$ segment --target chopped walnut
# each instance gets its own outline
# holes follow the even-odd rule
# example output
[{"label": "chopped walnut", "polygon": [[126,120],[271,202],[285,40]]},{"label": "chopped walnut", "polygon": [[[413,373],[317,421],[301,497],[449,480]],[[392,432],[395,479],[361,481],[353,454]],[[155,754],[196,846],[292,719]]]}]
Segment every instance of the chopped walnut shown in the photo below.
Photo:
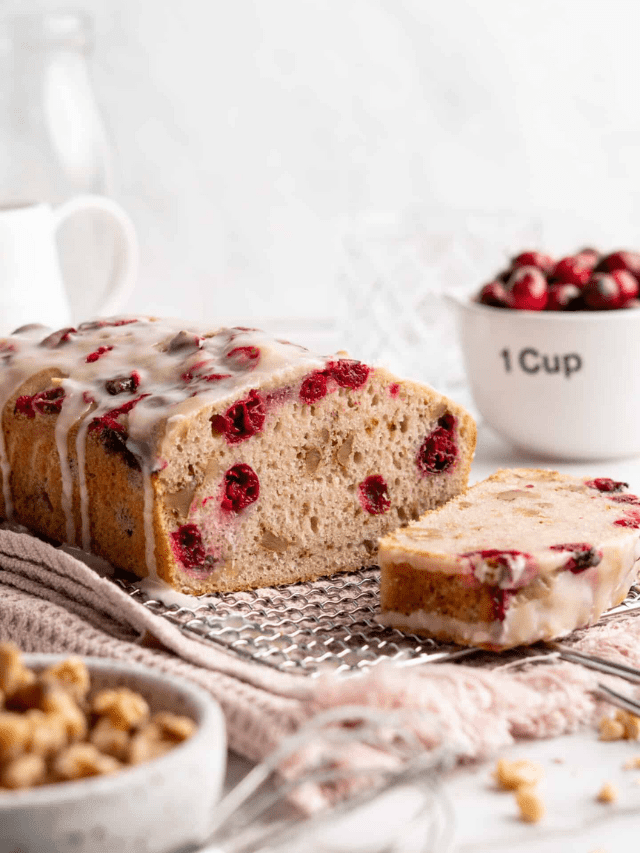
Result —
[{"label": "chopped walnut", "polygon": [[603,717],[599,722],[600,740],[609,741],[625,739],[630,740],[636,740],[640,739],[640,717],[622,709],[618,709],[615,714],[615,718]]},{"label": "chopped walnut", "polygon": [[194,733],[196,726],[193,720],[185,716],[178,715],[168,712],[158,712],[152,717],[152,722],[159,726],[164,737],[179,742],[184,741]]},{"label": "chopped walnut", "polygon": [[640,717],[625,710],[619,709],[616,712],[616,720],[623,726],[624,732],[624,738],[628,740],[638,740],[640,736]]},{"label": "chopped walnut", "polygon": [[0,772],[0,787],[11,789],[22,789],[42,784],[46,776],[46,764],[43,757],[34,753],[26,753],[6,763]]},{"label": "chopped walnut", "polygon": [[10,760],[16,757],[25,751],[29,742],[30,732],[30,728],[28,720],[22,715],[14,712],[5,711],[0,713],[0,760]]},{"label": "chopped walnut", "polygon": [[57,714],[64,723],[69,740],[79,740],[86,737],[88,725],[85,714],[65,689],[55,688],[49,691],[43,696],[42,709],[47,712]]},{"label": "chopped walnut", "polygon": [[532,787],[526,786],[521,786],[516,793],[516,801],[520,811],[520,816],[523,821],[531,823],[535,823],[540,821],[544,817],[546,810],[544,803],[540,796]]},{"label": "chopped walnut", "polygon": [[58,682],[68,690],[76,701],[81,701],[85,698],[89,690],[90,682],[89,673],[85,663],[81,658],[75,656],[67,659],[46,669],[42,674],[42,679],[46,681],[52,680]]},{"label": "chopped walnut", "polygon": [[500,759],[497,763],[494,776],[500,787],[506,790],[517,790],[522,787],[535,785],[542,778],[543,772],[541,765],[526,759],[511,761],[504,759]]},{"label": "chopped walnut", "polygon": [[10,696],[18,689],[35,681],[35,675],[23,665],[19,649],[12,643],[0,643],[0,687],[6,696]]},{"label": "chopped walnut", "polygon": [[29,752],[46,757],[53,755],[68,745],[69,739],[66,720],[60,713],[47,713],[39,709],[31,709],[25,713],[25,717],[29,724],[29,735],[28,748]]},{"label": "chopped walnut", "polygon": [[131,764],[136,764],[148,761],[154,758],[160,757],[170,750],[175,745],[175,741],[170,740],[163,737],[162,730],[157,724],[150,722],[134,735],[131,739],[128,755],[128,759]]},{"label": "chopped walnut", "polygon": [[599,791],[596,797],[597,801],[603,803],[614,803],[618,798],[618,790],[616,786],[609,782],[606,782]]},{"label": "chopped walnut", "polygon": [[623,766],[624,769],[636,769],[640,768],[640,756],[634,756],[626,761]]},{"label": "chopped walnut", "polygon": [[608,717],[604,717],[600,720],[599,727],[599,739],[602,741],[612,741],[619,740],[624,738],[624,727],[622,723],[616,719]]},{"label": "chopped walnut", "polygon": [[0,753],[0,789],[15,789],[117,772],[128,764],[135,764],[162,755],[193,734],[197,725],[189,718],[163,711],[157,712],[150,722],[150,707],[142,696],[126,687],[101,690],[89,701],[90,679],[86,664],[79,658],[70,658],[36,675],[25,666],[18,650],[11,644],[0,644]]},{"label": "chopped walnut", "polygon": [[102,752],[123,761],[126,760],[130,745],[130,734],[124,729],[115,727],[109,717],[105,716],[99,718],[92,730],[89,737],[91,743],[93,744]]},{"label": "chopped walnut", "polygon": [[55,777],[60,780],[71,780],[116,772],[122,765],[111,756],[105,755],[98,750],[92,743],[76,743],[59,753],[53,763],[52,769]]},{"label": "chopped walnut", "polygon": [[149,719],[149,707],[145,699],[139,694],[125,687],[125,688],[101,690],[94,698],[92,704],[92,710],[100,716],[107,715],[115,727],[127,730],[144,724]]}]

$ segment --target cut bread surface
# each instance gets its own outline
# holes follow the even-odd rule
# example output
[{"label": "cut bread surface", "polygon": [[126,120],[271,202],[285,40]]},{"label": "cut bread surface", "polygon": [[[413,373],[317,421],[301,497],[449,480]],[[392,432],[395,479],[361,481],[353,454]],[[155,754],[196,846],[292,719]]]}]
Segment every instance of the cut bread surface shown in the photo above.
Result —
[{"label": "cut bread surface", "polygon": [[552,639],[597,621],[604,611],[622,601],[637,576],[640,553],[640,499],[626,492],[626,484],[607,479],[575,478],[552,471],[533,469],[501,470],[437,510],[425,514],[420,520],[381,539],[379,550],[381,573],[381,620],[384,624],[464,644],[497,649]]},{"label": "cut bread surface", "polygon": [[0,341],[2,513],[55,541],[76,544],[141,577],[157,578],[184,592],[197,594],[306,580],[376,562],[377,538],[465,490],[475,446],[475,423],[465,410],[424,384],[397,379],[386,371],[340,356],[324,357],[247,328],[208,330],[150,318],[112,318],[53,333],[32,326]]}]

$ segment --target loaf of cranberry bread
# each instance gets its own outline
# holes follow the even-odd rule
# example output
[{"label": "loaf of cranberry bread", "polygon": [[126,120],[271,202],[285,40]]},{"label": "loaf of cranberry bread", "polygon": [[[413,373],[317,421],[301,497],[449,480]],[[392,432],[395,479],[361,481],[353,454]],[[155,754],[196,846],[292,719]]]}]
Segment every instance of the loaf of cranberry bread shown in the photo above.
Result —
[{"label": "loaf of cranberry bread", "polygon": [[390,626],[459,643],[496,650],[555,638],[596,622],[604,611],[622,601],[636,578],[640,553],[640,498],[625,492],[626,484],[603,478],[592,480],[565,476],[553,471],[520,469],[499,471],[438,510],[427,513],[418,521],[381,539],[379,553],[381,572],[381,622]]},{"label": "loaf of cranberry bread", "polygon": [[376,562],[377,538],[464,491],[475,446],[475,425],[468,413],[427,386],[398,380],[387,372],[344,357],[325,358],[252,329],[234,328],[207,331],[149,318],[115,318],[52,333],[28,326],[0,342],[2,514],[57,542],[72,543],[142,577],[159,578],[179,590],[195,594],[293,582]]}]

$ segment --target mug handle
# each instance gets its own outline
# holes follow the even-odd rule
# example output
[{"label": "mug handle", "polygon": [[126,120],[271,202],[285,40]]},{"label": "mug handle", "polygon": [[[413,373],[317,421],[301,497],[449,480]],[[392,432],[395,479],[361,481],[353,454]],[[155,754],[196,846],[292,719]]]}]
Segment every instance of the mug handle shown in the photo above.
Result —
[{"label": "mug handle", "polygon": [[134,224],[129,216],[118,203],[105,196],[89,194],[75,196],[54,209],[54,227],[56,231],[69,219],[77,213],[91,212],[105,215],[113,221],[116,227],[117,240],[116,255],[118,259],[112,280],[107,288],[102,301],[94,310],[97,315],[107,316],[117,313],[130,294],[136,281],[139,264],[139,247]]}]

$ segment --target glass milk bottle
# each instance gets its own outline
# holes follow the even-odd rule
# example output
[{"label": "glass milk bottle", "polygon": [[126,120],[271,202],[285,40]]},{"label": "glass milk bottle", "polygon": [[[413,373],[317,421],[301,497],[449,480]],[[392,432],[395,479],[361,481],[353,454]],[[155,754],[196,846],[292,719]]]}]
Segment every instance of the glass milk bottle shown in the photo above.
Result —
[{"label": "glass milk bottle", "polygon": [[[88,62],[92,46],[91,20],[86,15],[72,12],[0,16],[0,207],[10,207],[36,201],[60,203],[73,196],[86,193],[113,195],[113,171],[112,154],[91,85]],[[65,225],[59,235],[60,255],[65,279],[73,307],[74,322],[90,316],[111,277],[115,254],[112,228],[100,220],[78,216]]]}]

